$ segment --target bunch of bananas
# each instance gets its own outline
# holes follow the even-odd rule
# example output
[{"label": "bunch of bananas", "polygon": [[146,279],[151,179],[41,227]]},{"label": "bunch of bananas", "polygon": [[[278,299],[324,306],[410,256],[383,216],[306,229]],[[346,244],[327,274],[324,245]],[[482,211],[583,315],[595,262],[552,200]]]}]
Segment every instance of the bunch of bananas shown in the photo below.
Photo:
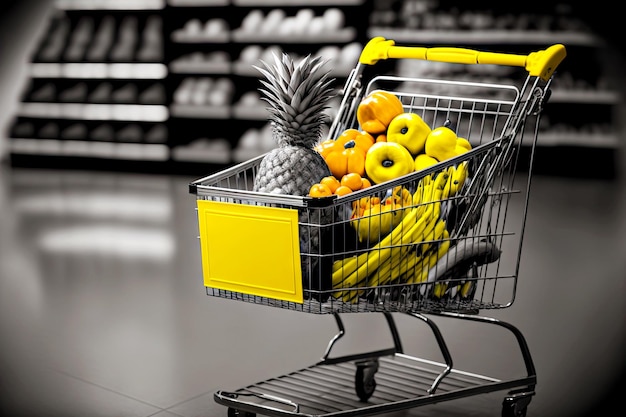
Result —
[{"label": "bunch of bananas", "polygon": [[455,165],[451,165],[439,172],[425,176],[418,184],[416,190],[412,195],[412,203],[404,206],[401,221],[377,243],[361,254],[335,261],[332,274],[333,296],[346,302],[356,302],[369,288],[392,284],[415,284],[427,281],[429,272],[446,253],[451,246],[445,218],[442,214],[442,203],[459,192],[468,177],[468,160]]}]

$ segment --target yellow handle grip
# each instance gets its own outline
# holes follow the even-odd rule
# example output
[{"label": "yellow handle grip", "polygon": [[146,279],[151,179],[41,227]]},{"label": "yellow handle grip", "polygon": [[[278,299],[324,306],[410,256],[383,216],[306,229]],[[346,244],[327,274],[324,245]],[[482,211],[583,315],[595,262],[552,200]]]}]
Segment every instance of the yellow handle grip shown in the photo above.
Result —
[{"label": "yellow handle grip", "polygon": [[386,39],[382,37],[374,37],[365,46],[360,56],[359,63],[372,66],[382,59],[402,59],[406,58],[465,64],[488,64],[523,67],[532,76],[536,76],[548,81],[566,54],[565,47],[561,44],[555,44],[543,50],[524,55],[478,51],[469,49],[450,47],[420,47],[396,46],[395,41]]}]

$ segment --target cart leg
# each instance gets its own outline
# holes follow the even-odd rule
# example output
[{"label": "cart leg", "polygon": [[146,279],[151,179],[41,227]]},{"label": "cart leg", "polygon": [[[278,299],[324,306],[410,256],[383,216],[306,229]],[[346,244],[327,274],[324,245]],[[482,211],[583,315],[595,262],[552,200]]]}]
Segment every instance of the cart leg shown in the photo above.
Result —
[{"label": "cart leg", "polygon": [[392,348],[376,351],[358,354],[335,358],[330,358],[330,354],[337,341],[345,335],[345,328],[338,312],[333,313],[339,331],[329,342],[324,354],[321,359],[320,363],[334,363],[343,362],[349,360],[367,359],[399,353],[403,352],[398,330],[391,313],[386,311],[381,313],[383,313],[386,319],[393,339],[394,345]]},{"label": "cart leg", "polygon": [[529,379],[533,380],[533,383],[529,385],[529,390],[534,390],[534,382],[536,375],[534,364],[526,341],[521,331],[511,324],[497,319],[483,316],[478,316],[449,312],[441,312],[437,315],[487,323],[497,325],[506,329],[514,335],[518,343],[525,365]]},{"label": "cart leg", "polygon": [[449,374],[453,366],[453,361],[450,352],[440,331],[437,325],[431,320],[422,314],[416,313],[406,313],[411,316],[422,320],[429,326],[434,335],[436,339],[441,352],[446,364],[446,368],[439,374],[431,386],[428,391],[429,394],[434,394],[437,388],[441,381],[445,376]]},{"label": "cart leg", "polygon": [[390,312],[385,311],[383,313],[387,321],[389,329],[391,333],[393,340],[396,353],[403,353],[403,350],[398,330],[392,315]]},{"label": "cart leg", "polygon": [[328,344],[325,352],[322,357],[322,361],[327,361],[332,349],[336,342],[344,336],[345,332],[345,328],[341,319],[338,312],[334,312],[333,315],[335,319],[338,329],[338,333],[330,340]]},{"label": "cart leg", "polygon": [[527,378],[528,386],[524,389],[519,389],[510,391],[503,401],[502,417],[526,417],[527,408],[531,400],[535,393],[534,391],[536,383],[536,374],[534,364],[526,341],[521,331],[511,324],[497,319],[483,316],[472,316],[458,313],[448,312],[442,312],[438,315],[497,325],[506,329],[514,335],[518,343],[525,365],[527,372]]}]

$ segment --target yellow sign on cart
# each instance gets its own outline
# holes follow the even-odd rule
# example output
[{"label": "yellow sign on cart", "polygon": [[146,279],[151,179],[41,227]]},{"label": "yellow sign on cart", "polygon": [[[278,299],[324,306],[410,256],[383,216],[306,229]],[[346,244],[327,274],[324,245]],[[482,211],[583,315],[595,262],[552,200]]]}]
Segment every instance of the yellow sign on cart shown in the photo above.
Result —
[{"label": "yellow sign on cart", "polygon": [[298,210],[202,200],[198,200],[197,204],[204,284],[209,287],[293,302],[303,303],[302,275],[300,257],[298,218]]}]

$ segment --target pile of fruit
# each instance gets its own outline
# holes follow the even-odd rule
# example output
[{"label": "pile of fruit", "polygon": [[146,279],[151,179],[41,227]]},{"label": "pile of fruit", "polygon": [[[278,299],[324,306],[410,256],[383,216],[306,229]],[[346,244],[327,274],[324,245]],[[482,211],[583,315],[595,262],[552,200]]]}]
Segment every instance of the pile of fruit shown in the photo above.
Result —
[{"label": "pile of fruit", "polygon": [[[469,243],[464,248],[462,239],[456,239],[456,225],[449,210],[456,205],[451,199],[460,192],[472,167],[460,157],[456,163],[423,176],[420,182],[411,181],[410,189],[405,185],[393,187],[385,195],[385,182],[470,150],[469,142],[457,136],[448,125],[432,129],[417,115],[405,112],[400,99],[391,92],[374,91],[362,100],[357,109],[358,129],[347,129],[336,138],[320,144],[324,110],[333,96],[332,81],[327,70],[322,71],[322,58],[309,55],[296,63],[289,54],[275,55],[273,63],[262,61],[257,68],[262,75],[260,92],[267,103],[272,134],[278,146],[266,153],[259,163],[253,182],[252,192],[318,197],[346,194],[369,187],[380,190],[340,208],[347,208],[340,226],[357,235],[360,242],[358,255],[350,256],[353,252],[344,252],[345,259],[322,258],[302,256],[303,285],[305,289],[329,289],[336,298],[351,302],[370,295],[373,286],[377,291],[383,284],[433,282],[432,296],[439,297],[449,294],[448,285],[464,297],[470,293],[456,273],[450,275],[452,266],[467,272],[466,260],[479,255],[485,263],[491,260],[487,255],[498,254],[487,246]],[[325,229],[306,226],[311,220],[306,210],[299,213],[299,244],[301,253],[327,253],[324,243],[330,241],[331,250],[335,248],[333,237],[326,239]],[[332,208],[324,207],[316,220],[322,225],[330,225],[336,217]],[[328,269],[327,281],[312,279]],[[336,234],[333,228],[331,235],[345,237],[345,230]]]},{"label": "pile of fruit", "polygon": [[[359,129],[351,128],[345,130],[336,139],[327,139],[315,147],[325,160],[333,176],[340,181],[346,174],[357,174],[366,180],[365,185],[379,184],[423,169],[471,150],[471,143],[466,139],[458,136],[448,122],[433,129],[416,113],[405,111],[401,100],[393,93],[377,89],[364,98],[357,107],[357,119],[359,123]],[[318,197],[346,193],[346,189],[326,189],[321,181],[310,188],[309,196]],[[354,191],[363,188],[358,186]]]},{"label": "pile of fruit", "polygon": [[[391,196],[382,202],[373,202],[351,224],[355,226],[360,239],[376,243],[360,254],[335,261],[333,265],[332,281],[335,297],[347,302],[354,302],[366,292],[365,287],[369,288],[389,284],[413,284],[434,281],[442,276],[445,269],[455,265],[447,262],[443,268],[439,267],[439,276],[434,275],[438,263],[448,252],[452,245],[442,204],[448,199],[456,195],[467,176],[468,164],[464,162],[456,166],[451,166],[439,172],[427,175],[419,182],[416,192],[410,193],[405,187],[399,186],[395,187]],[[438,283],[431,290],[434,297],[439,298],[443,296],[448,288],[446,284]],[[459,296],[467,296],[471,287],[459,292]],[[462,285],[466,282],[459,282],[457,290],[461,290]],[[456,184],[454,178],[461,178]],[[354,290],[361,286],[364,290]]]},{"label": "pile of fruit", "polygon": [[[470,257],[481,256],[486,263],[500,255],[495,247],[462,247],[463,241],[451,241],[448,227],[445,202],[458,194],[468,177],[469,161],[462,161],[425,176],[418,183],[416,189],[411,190],[403,185],[393,187],[381,198],[379,193],[364,197],[353,203],[350,224],[355,229],[359,242],[368,249],[360,254],[334,261],[332,272],[333,296],[346,302],[355,302],[360,298],[369,296],[368,289],[391,284],[412,284],[430,282],[429,296],[439,298],[451,293],[466,298],[472,289],[470,281],[454,280],[454,286],[439,281],[452,267]],[[328,139],[315,147],[326,162],[332,174],[311,187],[309,195],[313,197],[340,195],[389,181],[429,167],[470,151],[472,146],[467,139],[458,136],[449,123],[432,128],[416,113],[405,111],[400,99],[391,92],[376,90],[363,99],[357,108],[358,129],[347,129],[335,139]],[[427,287],[421,286],[422,296]],[[450,259],[450,253],[454,253],[455,259]]]}]

